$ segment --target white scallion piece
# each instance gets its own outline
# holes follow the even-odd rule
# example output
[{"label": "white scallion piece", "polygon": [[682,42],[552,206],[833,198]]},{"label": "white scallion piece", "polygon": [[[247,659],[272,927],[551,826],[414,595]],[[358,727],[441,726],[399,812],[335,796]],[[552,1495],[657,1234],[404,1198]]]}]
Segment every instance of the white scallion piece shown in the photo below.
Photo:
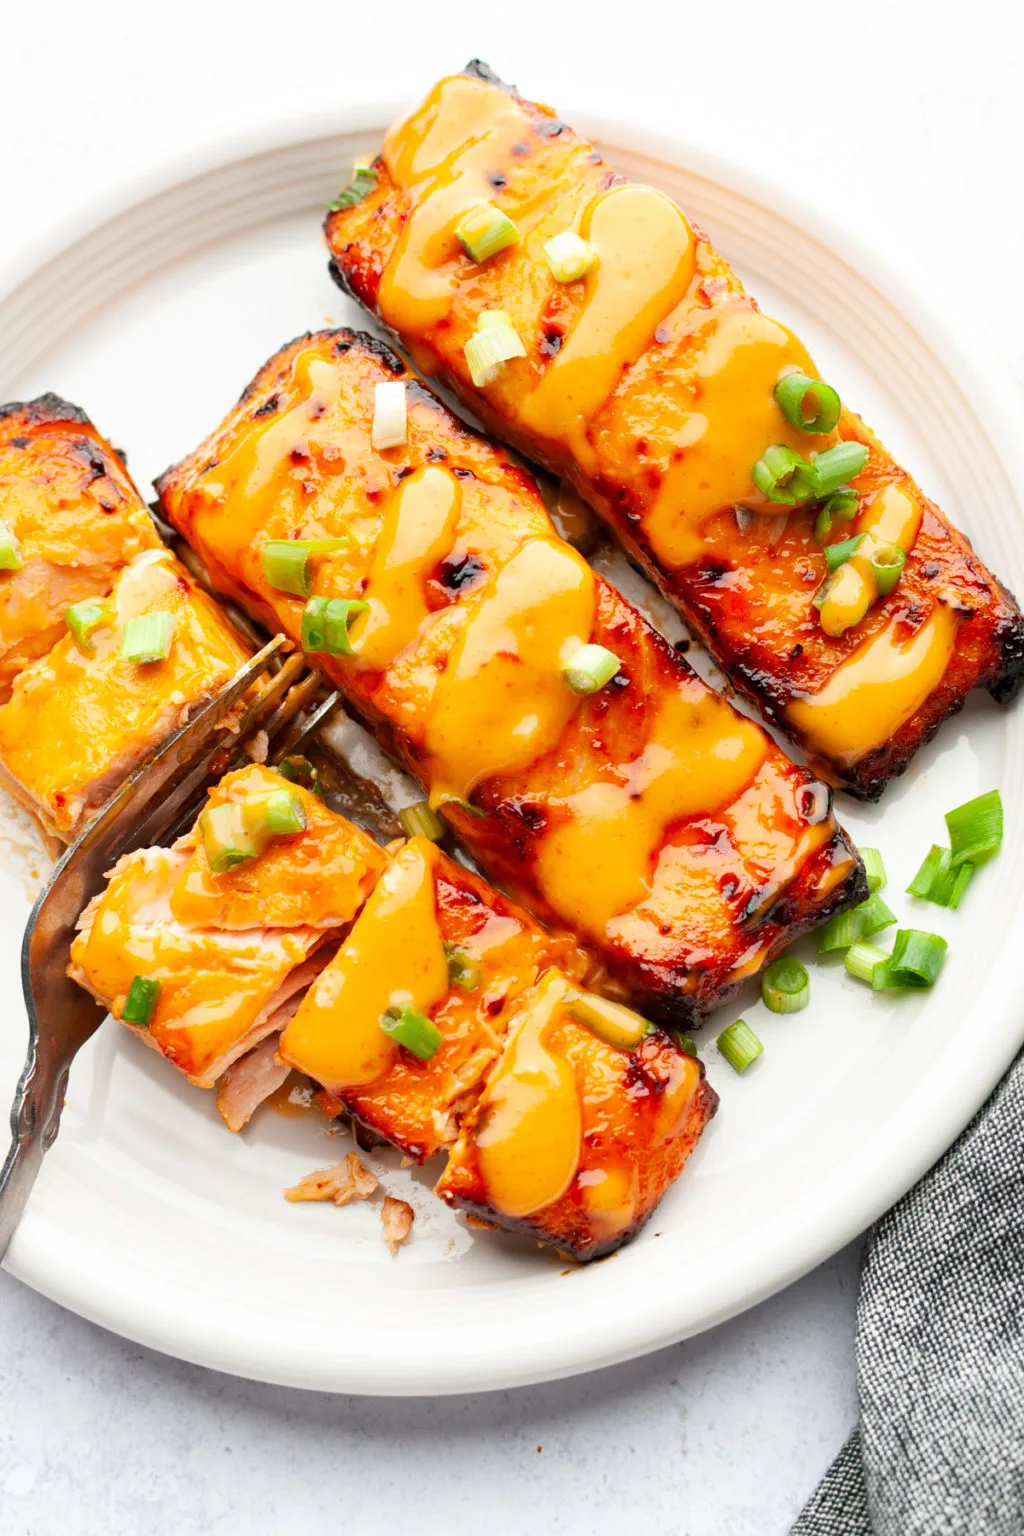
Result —
[{"label": "white scallion piece", "polygon": [[[465,347],[465,356],[474,387],[483,387],[493,382],[509,359],[526,356],[526,349],[508,318],[503,312],[484,312],[478,323],[478,330]],[[498,320],[492,319],[495,313],[502,317]]]},{"label": "white scallion piece", "polygon": [[407,413],[405,381],[391,381],[375,384],[375,405],[372,429],[372,445],[377,451],[404,445],[407,440]]},{"label": "white scallion piece", "polygon": [[565,284],[580,280],[596,265],[599,259],[596,249],[574,232],[566,231],[556,235],[546,242],[543,248],[544,257],[556,281]]}]

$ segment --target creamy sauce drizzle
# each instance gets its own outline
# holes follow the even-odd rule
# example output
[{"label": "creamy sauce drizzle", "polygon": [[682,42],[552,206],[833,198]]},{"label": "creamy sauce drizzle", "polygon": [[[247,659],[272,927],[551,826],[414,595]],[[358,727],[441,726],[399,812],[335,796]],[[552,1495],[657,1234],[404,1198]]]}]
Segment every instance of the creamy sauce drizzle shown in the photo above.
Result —
[{"label": "creamy sauce drizzle", "polygon": [[942,680],[955,646],[958,619],[949,607],[938,603],[933,613],[908,640],[900,637],[905,626],[898,616],[838,666],[824,686],[815,696],[790,703],[785,717],[812,749],[847,767],[886,743],[905,722],[912,717]]},{"label": "creamy sauce drizzle", "polygon": [[552,540],[533,539],[521,547],[476,598],[466,599],[470,612],[447,667],[440,676],[429,714],[426,743],[431,765],[431,800],[436,806],[451,798],[466,800],[474,787],[489,776],[517,772],[555,746],[579,701],[561,677],[560,664],[591,637],[595,600],[593,572],[575,551]]},{"label": "creamy sauce drizzle", "polygon": [[541,982],[536,995],[514,1033],[484,1095],[476,1141],[479,1170],[491,1203],[499,1213],[522,1219],[562,1198],[577,1171],[581,1149],[582,1119],[574,1072],[566,1058],[550,1050],[544,1040],[569,987],[562,974],[550,971]]},{"label": "creamy sauce drizzle", "polygon": [[430,465],[404,481],[390,503],[374,557],[368,590],[363,594],[370,610],[352,626],[352,643],[362,665],[383,671],[415,638],[428,612],[425,594],[425,579],[451,549],[462,500],[459,482],[448,472]]},{"label": "creamy sauce drizzle", "polygon": [[380,1018],[390,1006],[407,1006],[428,1016],[449,990],[448,968],[436,911],[434,875],[436,849],[422,838],[415,838],[400,851],[371,896],[342,948],[316,981],[281,1037],[280,1058],[334,1092],[371,1083],[389,1071],[399,1048],[380,1027]]},{"label": "creamy sauce drizzle", "polygon": [[716,696],[682,687],[667,694],[655,717],[644,749],[634,761],[577,791],[563,803],[570,814],[564,823],[555,822],[539,851],[543,887],[561,918],[600,938],[605,937],[608,923],[650,894],[655,859],[663,843],[666,827],[676,820],[708,812],[735,800],[753,778],[768,752],[768,742],[759,728],[739,715]]}]

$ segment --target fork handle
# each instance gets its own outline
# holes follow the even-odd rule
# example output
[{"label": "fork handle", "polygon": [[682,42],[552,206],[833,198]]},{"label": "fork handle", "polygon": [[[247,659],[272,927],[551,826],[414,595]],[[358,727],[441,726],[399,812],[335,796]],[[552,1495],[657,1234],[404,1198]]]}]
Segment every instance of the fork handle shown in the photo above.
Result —
[{"label": "fork handle", "polygon": [[11,1112],[12,1143],[0,1175],[0,1259],[4,1256],[24,1211],[46,1152],[56,1138],[66,1092],[70,1063],[60,1062],[47,1067],[37,1051],[33,1053],[22,1071]]}]

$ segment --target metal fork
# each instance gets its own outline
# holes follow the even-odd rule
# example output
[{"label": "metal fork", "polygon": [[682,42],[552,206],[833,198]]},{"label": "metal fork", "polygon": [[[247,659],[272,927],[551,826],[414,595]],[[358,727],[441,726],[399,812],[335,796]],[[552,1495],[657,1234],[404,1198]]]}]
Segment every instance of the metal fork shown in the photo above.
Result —
[{"label": "metal fork", "polygon": [[[191,822],[208,785],[246,756],[246,747],[260,729],[285,741],[281,751],[294,751],[323,721],[340,700],[333,693],[297,728],[293,722],[318,691],[304,673],[305,659],[297,654],[280,664],[288,641],[280,634],[263,647],[206,706],[113,794],[96,817],[63,856],[29,918],[22,951],[22,977],[29,1024],[28,1052],[11,1109],[12,1144],[0,1175],[0,1258],[5,1253],[25,1207],[45,1153],[57,1135],[71,1062],[105,1017],[106,1010],[65,975],[79,914],[104,885],[106,874],[121,855],[172,839]],[[241,720],[225,723],[225,716],[240,703]]]}]

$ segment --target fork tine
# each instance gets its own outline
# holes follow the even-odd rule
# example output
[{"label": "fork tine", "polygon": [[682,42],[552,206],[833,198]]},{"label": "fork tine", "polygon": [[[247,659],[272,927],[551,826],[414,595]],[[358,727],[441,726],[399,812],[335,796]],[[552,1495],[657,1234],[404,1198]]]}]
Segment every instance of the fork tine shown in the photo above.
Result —
[{"label": "fork tine", "polygon": [[295,730],[286,733],[282,740],[275,746],[270,760],[276,765],[286,757],[300,752],[319,731],[340,705],[342,701],[340,692],[332,691]]}]

